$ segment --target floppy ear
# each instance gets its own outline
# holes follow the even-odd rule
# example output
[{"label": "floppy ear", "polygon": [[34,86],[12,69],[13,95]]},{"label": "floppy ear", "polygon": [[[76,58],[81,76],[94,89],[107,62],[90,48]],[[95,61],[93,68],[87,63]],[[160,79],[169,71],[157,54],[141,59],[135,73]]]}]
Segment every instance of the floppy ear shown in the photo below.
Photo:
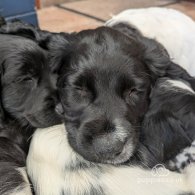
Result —
[{"label": "floppy ear", "polygon": [[125,23],[118,23],[110,27],[112,28],[119,31],[128,36],[136,38],[142,37],[142,35],[140,31],[135,27],[132,25]]},{"label": "floppy ear", "polygon": [[[163,112],[158,112],[145,118],[143,123],[144,131],[142,137],[143,135],[144,140],[142,143],[147,149],[149,151],[149,155],[147,158],[145,157],[147,165],[151,167],[155,166],[157,164],[162,163],[170,159],[174,156],[180,152],[180,149],[190,145],[191,143],[187,134],[186,133],[185,125],[178,119],[174,117],[171,113]],[[145,154],[142,155],[145,156]],[[149,157],[152,156],[152,158]]]},{"label": "floppy ear", "polygon": [[15,20],[11,22],[8,22],[5,24],[1,26],[0,30],[0,34],[8,34],[20,36],[28,38],[38,43],[38,45],[42,46],[43,48],[46,47],[44,44],[48,38],[49,37],[53,34],[47,31],[43,31],[36,27],[30,24],[28,24],[18,20]]},{"label": "floppy ear", "polygon": [[164,47],[158,42],[155,40],[144,37],[139,30],[132,26],[128,24],[124,23],[119,23],[111,27],[130,37],[137,41],[140,45],[141,50],[142,54],[142,60],[148,69],[150,73],[150,75],[153,79],[155,82],[157,78],[162,77],[169,77],[173,79],[182,79],[189,82],[194,90],[195,90],[195,78],[189,75],[186,70],[183,69],[183,68],[176,64],[172,62],[168,53]]},{"label": "floppy ear", "polygon": [[62,33],[53,33],[46,31],[41,30],[29,24],[24,23],[20,21],[16,20],[17,21],[10,22],[4,25],[0,28],[0,33],[3,34],[10,34],[25,37],[30,39],[36,42],[42,48],[49,51],[50,65],[51,68],[53,72],[57,72],[60,68],[62,64],[67,63],[65,62],[68,58],[68,54],[71,52],[72,48],[72,38],[74,34]]},{"label": "floppy ear", "polygon": [[170,58],[167,51],[166,50],[161,44],[156,41],[152,39],[142,38],[141,44],[142,42],[143,46],[143,63],[145,63],[150,72],[151,75],[155,81],[160,77],[168,77],[172,79],[181,79],[186,81],[190,83],[193,89],[195,90],[195,78],[189,75],[187,71],[180,66],[174,63]]},{"label": "floppy ear", "polygon": [[68,67],[71,54],[75,51],[75,39],[74,34],[58,33],[59,34],[54,34],[46,39],[44,44],[47,48],[48,51],[49,49],[49,64],[52,72],[57,73],[60,71],[62,66],[63,66],[63,69],[69,68]]}]

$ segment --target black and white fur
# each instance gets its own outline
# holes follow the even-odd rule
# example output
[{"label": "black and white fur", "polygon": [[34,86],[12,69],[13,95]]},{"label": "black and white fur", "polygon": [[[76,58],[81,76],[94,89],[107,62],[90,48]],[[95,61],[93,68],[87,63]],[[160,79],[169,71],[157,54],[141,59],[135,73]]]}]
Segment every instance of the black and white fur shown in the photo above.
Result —
[{"label": "black and white fur", "polygon": [[[156,67],[150,67],[150,68],[155,68],[152,70],[154,74],[159,73],[158,70],[155,69]],[[178,76],[179,77],[179,75],[176,74],[180,72],[177,71],[174,72],[174,69],[172,73],[173,73],[173,75]],[[150,45],[151,46],[153,47],[155,44],[153,45],[151,41],[151,45],[150,44],[148,46]],[[117,30],[119,30],[120,31],[120,28],[116,27],[115,28],[117,28]],[[62,49],[62,46],[59,46],[61,50]],[[58,60],[57,57],[55,59]],[[64,59],[63,59],[63,62],[64,62]],[[155,47],[153,48],[154,49]],[[66,50],[67,48],[65,50],[68,51]],[[59,52],[58,55],[59,55]],[[162,73],[162,72],[159,72]],[[162,50],[161,51],[162,52]],[[148,53],[148,54],[150,54]],[[68,60],[67,61],[68,62]],[[158,60],[156,62],[157,62]],[[82,34],[82,33],[81,33]],[[84,34],[84,33],[83,33]],[[121,35],[122,36],[122,35]],[[149,42],[148,42],[149,43]],[[57,50],[56,51],[57,51]],[[159,51],[160,51],[160,50]],[[72,52],[72,51],[71,52]],[[148,52],[149,52],[149,51]],[[151,51],[150,52],[151,52]],[[165,53],[164,54],[165,54]],[[58,57],[59,57],[59,56]],[[156,56],[157,57],[157,56]],[[66,61],[65,61],[66,62]],[[162,61],[161,62],[162,62]],[[155,71],[156,71],[156,72]],[[185,74],[184,74],[185,75]],[[162,76],[162,75],[161,75]]]},{"label": "black and white fur", "polygon": [[[156,164],[152,170],[142,168],[136,165],[127,166],[123,165],[117,166],[103,164],[93,163],[86,160],[73,150],[69,143],[64,125],[60,125],[44,129],[38,129],[35,133],[31,144],[27,162],[28,173],[33,183],[34,188],[37,195],[59,195],[63,194],[76,195],[117,195],[121,194],[128,195],[130,194],[135,195],[145,194],[146,195],[168,195],[191,194],[195,193],[195,179],[195,165],[192,163],[185,171],[180,174],[175,172],[168,171],[162,164]],[[169,92],[173,97],[176,92],[179,97],[182,97],[189,94],[195,98],[195,93],[188,84],[178,80],[162,79],[158,81],[156,88],[150,98],[159,99],[154,93],[165,92],[163,93]],[[195,149],[191,148],[190,154],[194,156]],[[156,138],[155,132],[152,132],[154,141]],[[158,133],[158,126],[153,123],[156,130]],[[177,132],[177,125],[176,127],[171,130]],[[155,147],[152,143],[149,147]],[[166,124],[170,123],[167,119]],[[186,105],[189,103],[184,101]],[[151,108],[150,113],[153,112]],[[164,106],[169,106],[168,104]]]},{"label": "black and white fur", "polygon": [[190,164],[195,162],[195,140],[191,145],[191,146],[184,149],[174,158],[170,160],[168,164],[169,168],[170,169],[174,171],[182,172],[186,166],[187,167]]},{"label": "black and white fur", "polygon": [[[151,167],[159,163],[166,163],[173,158],[186,147],[189,147],[195,139],[195,125],[194,121],[195,117],[195,93],[192,89],[189,84],[183,81],[179,80],[171,80],[168,78],[162,78],[157,81],[150,95],[151,99],[149,109],[145,116],[144,120],[142,124],[142,132],[140,138],[143,145],[140,148],[141,153],[142,154],[138,155],[143,157],[141,161]],[[147,156],[146,151],[150,152]],[[142,152],[142,147],[144,148]]]},{"label": "black and white fur", "polygon": [[34,136],[27,162],[28,173],[33,183],[34,189],[37,195],[59,195],[63,194],[76,195],[117,195],[122,194],[127,195],[131,194],[136,195],[144,194],[147,195],[166,195],[191,194],[195,193],[194,185],[195,169],[194,164],[186,169],[182,174],[171,172],[166,169],[161,167],[151,171],[151,170],[144,169],[138,166],[118,166],[91,163],[91,162],[85,160],[72,149],[69,144],[66,136],[64,125],[60,125],[44,129],[37,130]]}]

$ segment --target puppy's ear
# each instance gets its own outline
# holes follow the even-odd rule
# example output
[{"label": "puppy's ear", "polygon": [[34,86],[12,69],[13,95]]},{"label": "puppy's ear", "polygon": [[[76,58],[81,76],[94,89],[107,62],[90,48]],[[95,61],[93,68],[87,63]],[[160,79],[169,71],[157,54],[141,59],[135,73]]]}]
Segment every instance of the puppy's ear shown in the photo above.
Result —
[{"label": "puppy's ear", "polygon": [[47,45],[47,49],[49,50],[49,61],[50,67],[52,72],[59,74],[60,70],[61,72],[61,68],[63,65],[63,69],[66,69],[68,68],[71,54],[75,51],[75,39],[74,34],[70,34],[60,33],[61,34],[57,34],[50,36],[46,41],[48,42],[44,44]]},{"label": "puppy's ear", "polygon": [[180,120],[174,117],[171,113],[166,113],[160,112],[148,117],[150,118],[146,117],[143,124],[144,128],[144,135],[142,135],[144,138],[143,144],[147,149],[149,152],[149,156],[146,157],[145,154],[140,154],[143,155],[142,160],[146,159],[147,160],[143,163],[145,164],[146,162],[148,166],[152,167],[156,165],[156,164],[160,164],[170,159],[180,152],[180,149],[189,146],[191,143],[188,136],[185,131],[186,131],[184,125]]},{"label": "puppy's ear", "polygon": [[36,34],[37,28],[29,24],[27,24],[17,20],[16,20],[12,22],[9,22],[1,26],[0,31],[1,34],[9,34],[21,36],[33,39],[34,41],[38,35]]},{"label": "puppy's ear", "polygon": [[114,29],[119,31],[124,34],[128,36],[133,37],[138,39],[138,38],[142,37],[142,35],[140,31],[135,27],[132,25],[130,25],[126,23],[118,23],[116,24],[112,26],[110,26]]},{"label": "puppy's ear", "polygon": [[143,45],[143,57],[142,59],[146,66],[149,70],[150,74],[154,80],[155,82],[157,78],[162,77],[168,77],[172,79],[181,79],[186,81],[190,83],[193,89],[195,90],[195,78],[189,75],[187,71],[180,66],[176,64],[171,60],[169,55],[165,48],[159,43],[156,41],[152,39],[145,38],[143,37],[141,42]]},{"label": "puppy's ear", "polygon": [[124,23],[119,23],[111,27],[130,37],[137,41],[140,45],[140,49],[143,51],[139,51],[142,53],[142,60],[148,69],[150,73],[150,75],[153,79],[155,82],[157,78],[162,77],[169,77],[173,79],[182,79],[190,83],[193,89],[195,90],[195,78],[192,77],[187,73],[188,72],[178,65],[172,62],[168,53],[164,47],[158,42],[152,39],[147,38],[143,36],[139,30],[132,26],[128,24]]},{"label": "puppy's ear", "polygon": [[49,37],[53,34],[47,31],[43,31],[36,27],[30,24],[25,23],[18,20],[14,20],[16,21],[9,22],[1,26],[0,30],[0,34],[8,34],[20,36],[27,38],[28,38],[34,41],[43,48],[45,49],[47,47],[45,44],[49,38]]},{"label": "puppy's ear", "polygon": [[144,64],[146,64],[146,65],[149,70],[151,74],[151,75],[154,79],[158,77],[164,76],[166,72],[167,66],[169,66],[170,62],[169,56],[167,52],[164,48],[162,48],[164,47],[154,40],[150,39],[144,37],[139,30],[132,26],[126,23],[119,23],[111,27],[118,31],[133,39],[140,44],[140,53],[142,53],[142,58],[141,58]]}]

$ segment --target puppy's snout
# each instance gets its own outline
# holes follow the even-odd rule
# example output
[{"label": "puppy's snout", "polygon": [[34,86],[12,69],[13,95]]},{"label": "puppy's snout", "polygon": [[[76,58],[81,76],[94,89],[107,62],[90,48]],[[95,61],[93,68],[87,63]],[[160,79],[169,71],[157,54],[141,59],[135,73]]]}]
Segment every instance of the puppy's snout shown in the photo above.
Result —
[{"label": "puppy's snout", "polygon": [[122,151],[124,146],[125,142],[116,138],[112,135],[104,135],[106,136],[99,137],[95,139],[94,138],[93,145],[94,147],[98,156],[102,157],[106,159],[112,159],[121,154]]}]

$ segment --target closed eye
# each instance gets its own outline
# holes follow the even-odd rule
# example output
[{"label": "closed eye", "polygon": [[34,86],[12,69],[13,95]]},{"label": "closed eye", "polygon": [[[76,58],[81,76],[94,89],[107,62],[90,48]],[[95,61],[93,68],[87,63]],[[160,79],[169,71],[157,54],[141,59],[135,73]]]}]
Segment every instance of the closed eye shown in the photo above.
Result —
[{"label": "closed eye", "polygon": [[87,97],[91,95],[91,92],[85,87],[76,86],[75,89],[78,94],[82,97],[84,98]]},{"label": "closed eye", "polygon": [[19,83],[22,82],[29,82],[27,83],[33,82],[33,79],[30,77],[20,77],[16,78],[15,82]]}]

